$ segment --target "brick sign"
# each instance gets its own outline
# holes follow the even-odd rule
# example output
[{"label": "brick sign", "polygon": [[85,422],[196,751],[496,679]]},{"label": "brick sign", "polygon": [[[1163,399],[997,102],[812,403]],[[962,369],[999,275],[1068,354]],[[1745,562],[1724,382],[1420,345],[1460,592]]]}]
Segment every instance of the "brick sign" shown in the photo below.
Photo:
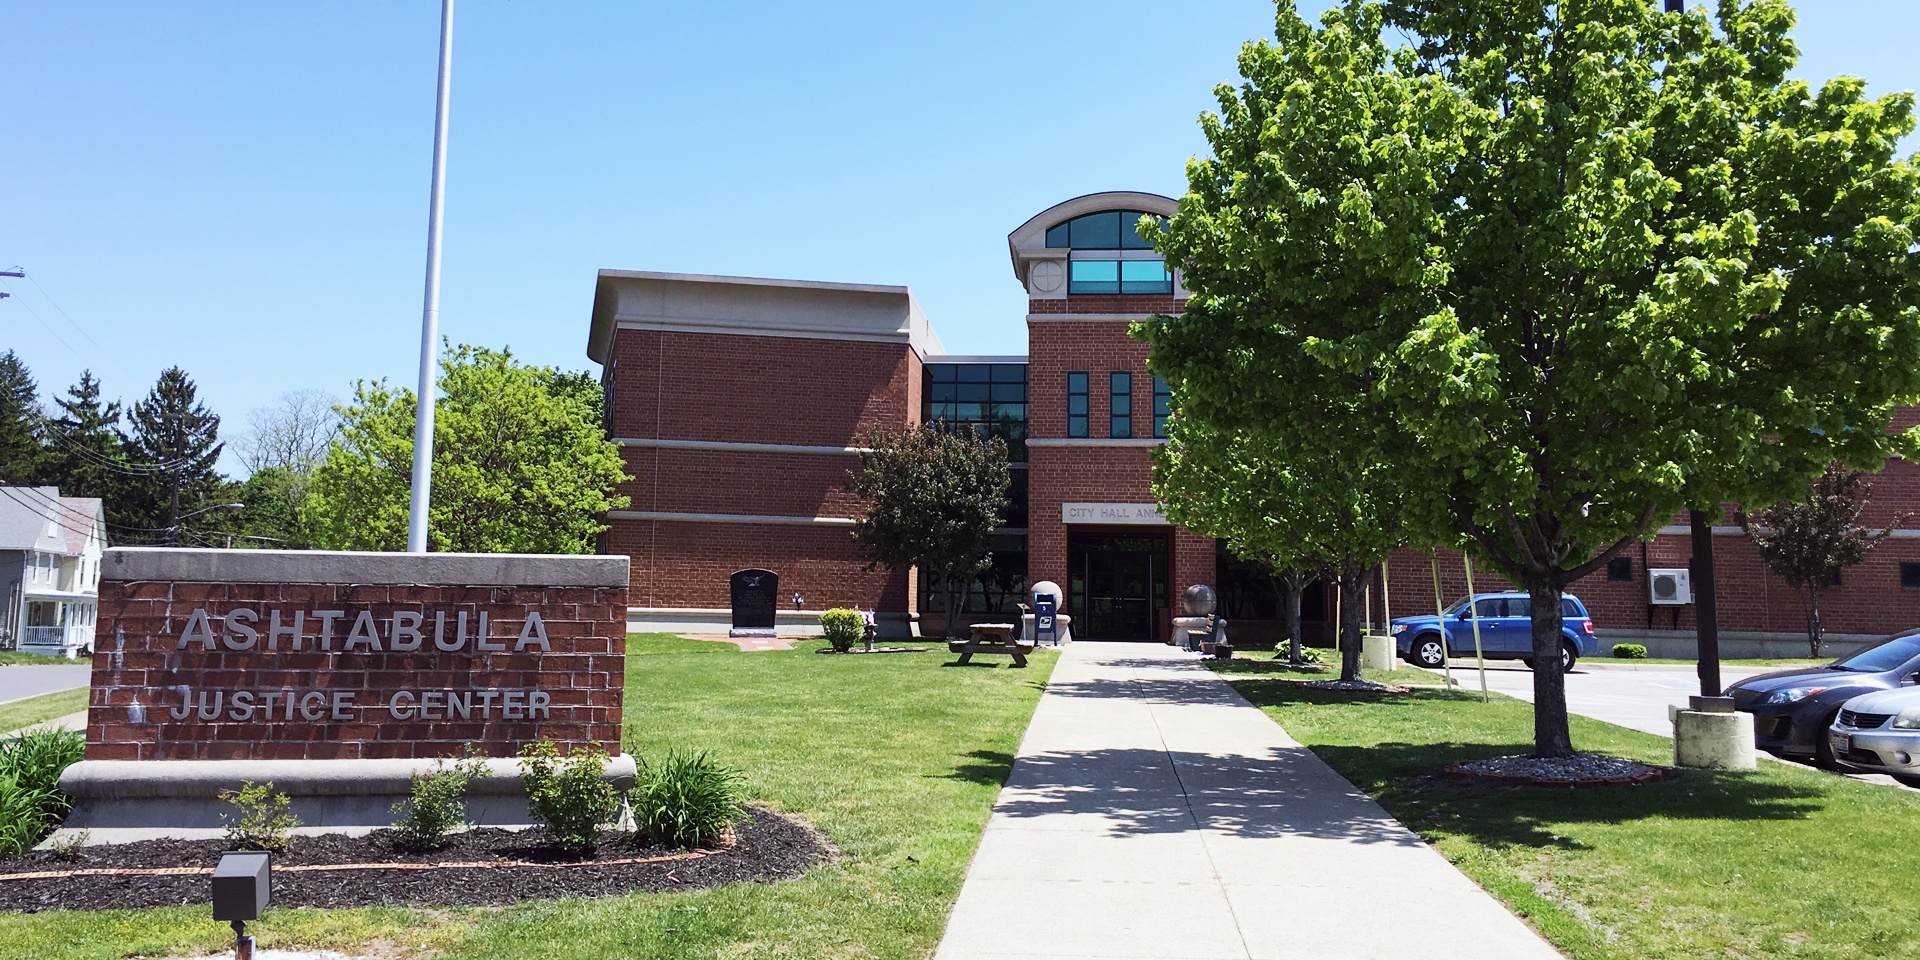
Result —
[{"label": "brick sign", "polygon": [[513,756],[523,743],[548,737],[566,747],[595,741],[619,755],[628,572],[626,558],[435,554],[421,555],[118,548],[107,552],[103,568],[86,756],[88,760],[416,759],[457,755],[467,743],[489,756]]}]

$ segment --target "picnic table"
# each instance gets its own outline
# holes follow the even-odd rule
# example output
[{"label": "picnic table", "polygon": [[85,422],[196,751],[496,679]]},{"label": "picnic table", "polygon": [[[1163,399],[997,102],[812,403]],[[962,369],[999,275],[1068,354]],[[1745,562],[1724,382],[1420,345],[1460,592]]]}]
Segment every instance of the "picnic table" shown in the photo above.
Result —
[{"label": "picnic table", "polygon": [[1014,667],[1026,667],[1026,657],[1034,648],[1031,641],[1023,642],[1015,637],[1019,629],[1017,625],[1005,623],[982,623],[969,625],[970,639],[965,641],[955,640],[948,641],[949,651],[959,655],[959,664],[967,665],[975,654],[994,654],[1011,656]]}]

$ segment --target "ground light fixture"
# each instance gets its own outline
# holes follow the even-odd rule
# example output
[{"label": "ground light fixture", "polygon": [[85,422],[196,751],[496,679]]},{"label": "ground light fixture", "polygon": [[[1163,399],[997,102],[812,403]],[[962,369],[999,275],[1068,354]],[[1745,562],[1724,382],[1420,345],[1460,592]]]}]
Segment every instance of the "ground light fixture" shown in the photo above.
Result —
[{"label": "ground light fixture", "polygon": [[269,904],[271,897],[271,871],[270,854],[263,852],[235,852],[224,853],[212,875],[212,897],[213,919],[230,922],[235,934],[235,960],[253,960],[254,939],[245,933],[245,922],[257,919]]}]

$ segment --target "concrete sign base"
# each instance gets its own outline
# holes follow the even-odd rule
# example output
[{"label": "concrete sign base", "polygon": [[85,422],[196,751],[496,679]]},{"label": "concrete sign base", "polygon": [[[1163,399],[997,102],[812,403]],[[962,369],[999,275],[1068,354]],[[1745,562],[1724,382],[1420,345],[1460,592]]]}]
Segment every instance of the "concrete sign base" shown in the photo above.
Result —
[{"label": "concrete sign base", "polygon": [[1676,709],[1671,711],[1674,725],[1675,765],[1681,767],[1728,770],[1752,770],[1756,768],[1753,715],[1746,713],[1712,712]]}]

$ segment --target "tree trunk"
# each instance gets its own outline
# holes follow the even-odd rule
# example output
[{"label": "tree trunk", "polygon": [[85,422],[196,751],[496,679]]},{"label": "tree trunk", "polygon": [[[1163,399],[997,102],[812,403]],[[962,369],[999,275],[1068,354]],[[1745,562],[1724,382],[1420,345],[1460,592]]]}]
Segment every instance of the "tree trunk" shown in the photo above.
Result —
[{"label": "tree trunk", "polygon": [[1526,584],[1531,602],[1532,650],[1535,709],[1534,713],[1535,757],[1570,757],[1575,755],[1570,736],[1564,676],[1561,667],[1561,649],[1565,641],[1562,634],[1562,606],[1558,584],[1535,579]]},{"label": "tree trunk", "polygon": [[1809,599],[1807,628],[1810,647],[1810,655],[1815,658],[1821,657],[1824,637],[1819,605],[1821,587],[1817,582],[1808,586]]},{"label": "tree trunk", "polygon": [[1364,615],[1365,595],[1369,572],[1367,567],[1357,567],[1345,571],[1340,582],[1341,599],[1340,624],[1342,662],[1340,679],[1346,681],[1362,681],[1361,667],[1362,653],[1361,621]]},{"label": "tree trunk", "polygon": [[1307,584],[1307,578],[1298,571],[1290,571],[1286,577],[1287,591],[1285,613],[1285,626],[1290,649],[1289,663],[1295,667],[1304,666],[1302,610],[1304,588]]},{"label": "tree trunk", "polygon": [[942,573],[942,593],[944,614],[943,639],[952,640],[956,635],[955,630],[958,625],[960,614],[953,584],[957,578],[947,573]]}]

